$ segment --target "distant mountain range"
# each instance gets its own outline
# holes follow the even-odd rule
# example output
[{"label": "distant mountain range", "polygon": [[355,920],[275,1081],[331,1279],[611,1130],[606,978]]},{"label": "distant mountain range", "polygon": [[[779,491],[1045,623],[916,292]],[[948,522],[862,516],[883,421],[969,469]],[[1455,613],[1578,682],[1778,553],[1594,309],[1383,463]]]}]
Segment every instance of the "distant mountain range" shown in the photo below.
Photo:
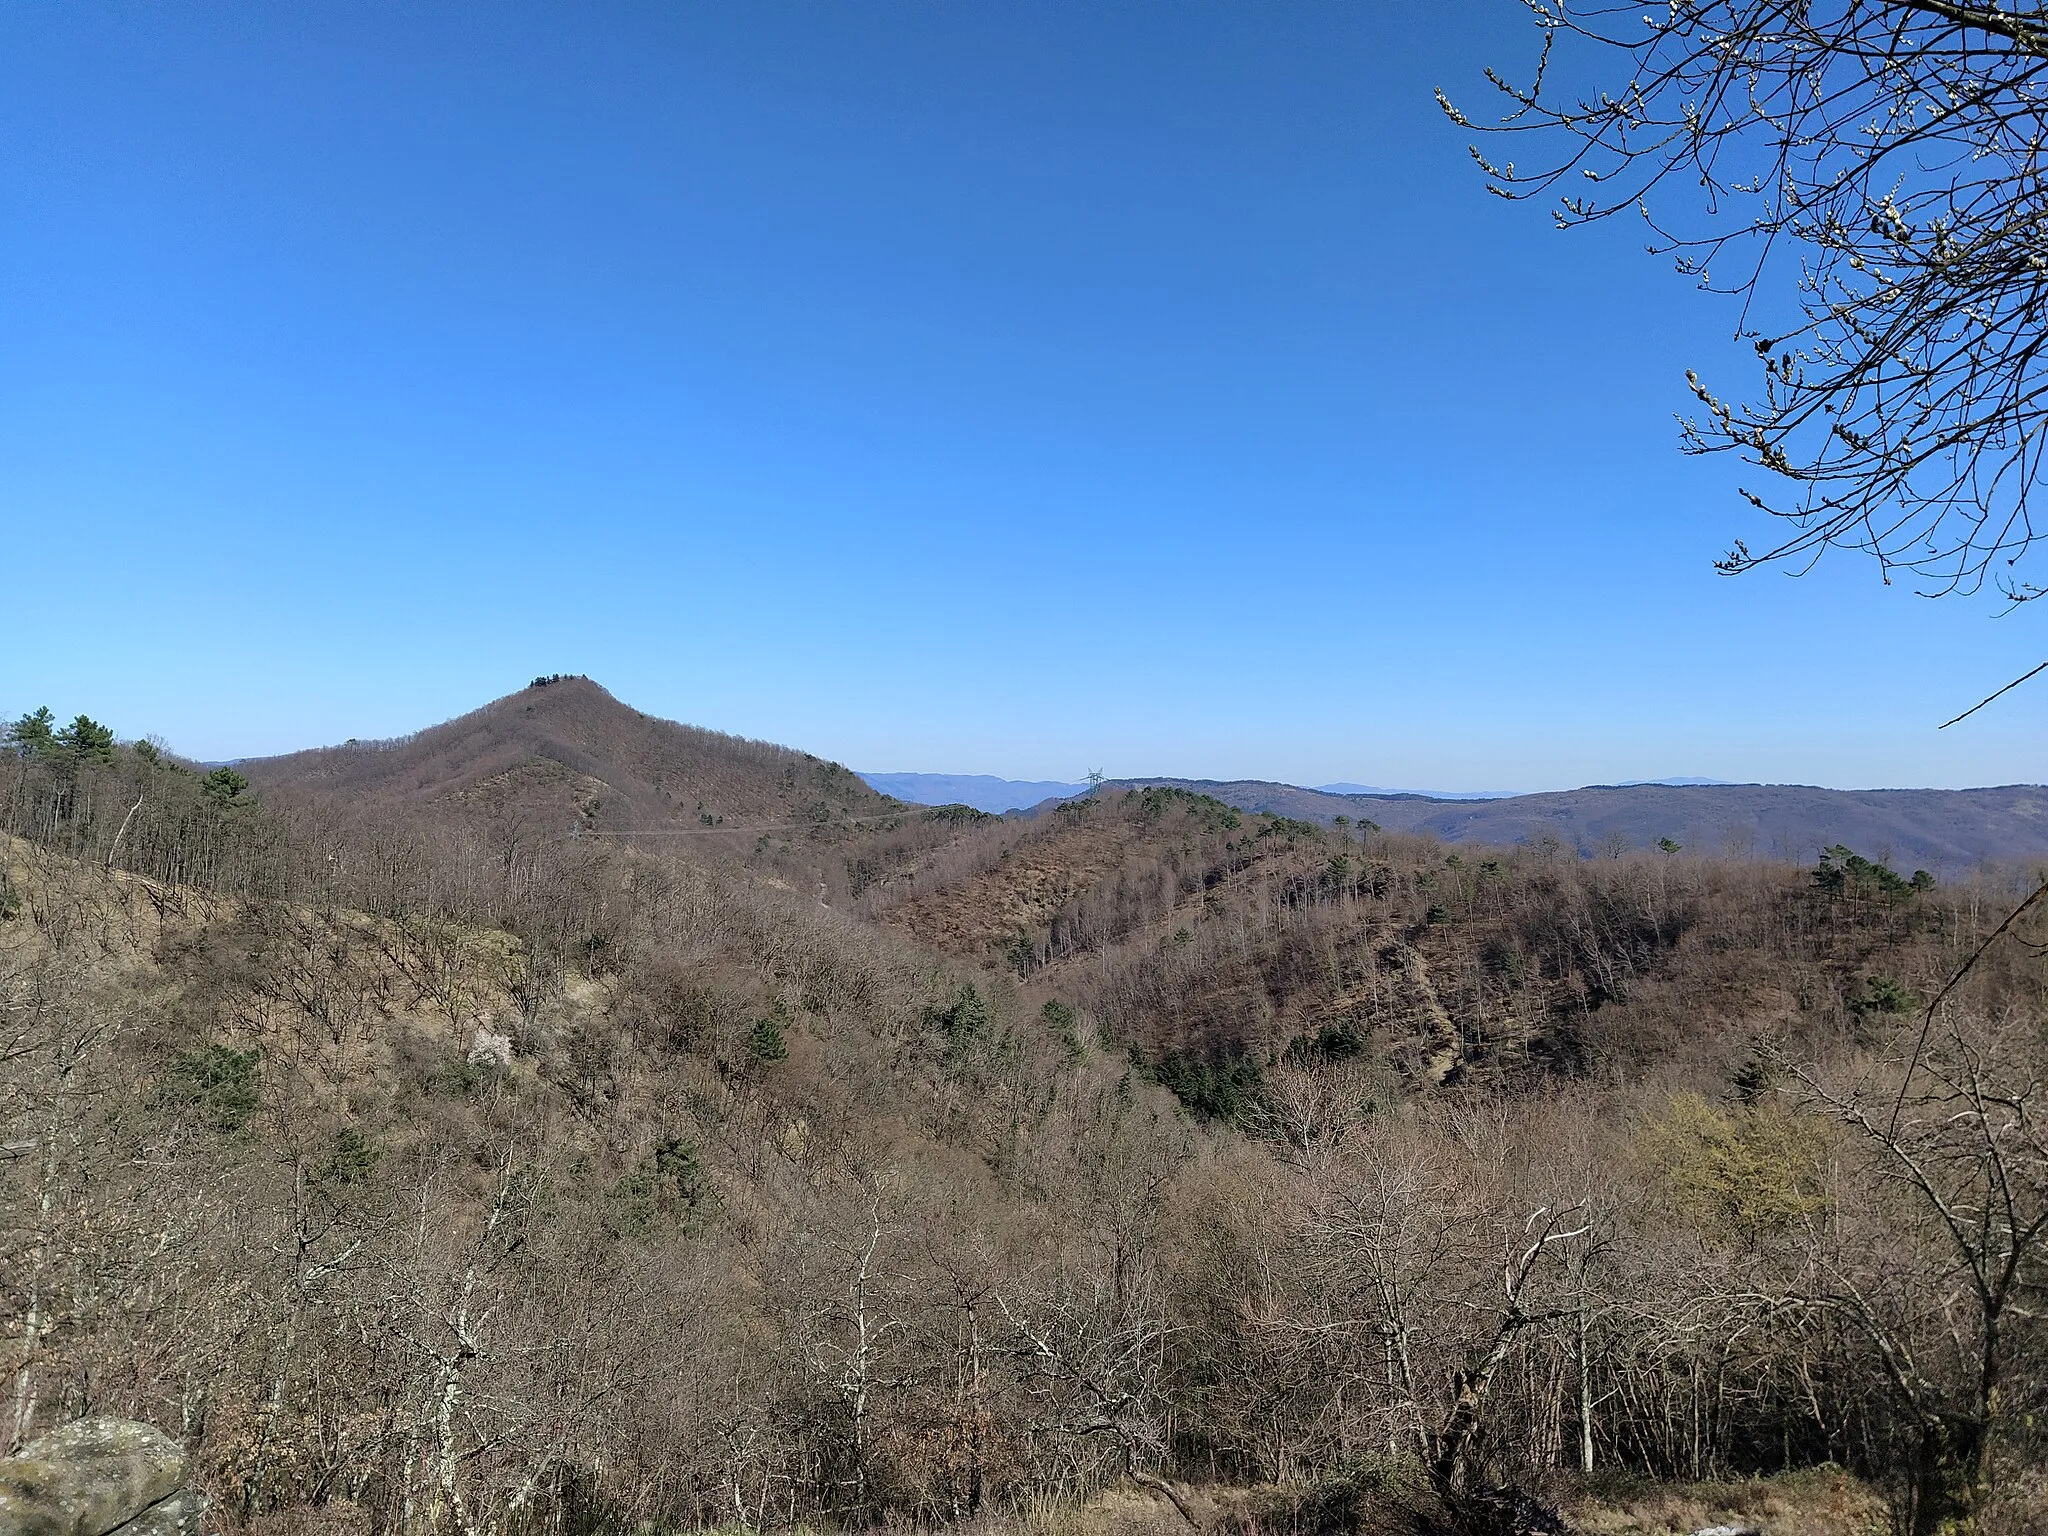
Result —
[{"label": "distant mountain range", "polygon": [[1031,808],[1048,800],[1072,798],[1089,792],[1089,784],[1048,781],[1016,781],[985,774],[947,774],[904,772],[862,772],[858,775],[875,790],[912,804],[931,805],[963,804],[992,814]]},{"label": "distant mountain range", "polygon": [[1419,795],[1426,798],[1450,801],[1502,799],[1513,797],[1521,792],[1510,790],[1465,791],[1406,790],[1344,782],[1315,786],[1317,792],[1340,795],[1397,796]]},{"label": "distant mountain range", "polygon": [[[1032,808],[1048,800],[1078,797],[1089,792],[1089,784],[1054,781],[1016,781],[992,775],[903,772],[863,772],[858,775],[874,789],[909,803],[927,805],[964,804],[993,814]],[[1315,786],[1315,793],[1427,799],[1450,802],[1502,800],[1521,797],[1526,792],[1513,790],[1456,791],[1401,789],[1342,782]],[[1692,777],[1678,777],[1647,781],[1628,781],[1624,788],[1640,783],[1667,786],[1721,785],[1727,781]]]},{"label": "distant mountain range", "polygon": [[[1450,801],[1489,800],[1516,798],[1528,792],[1512,790],[1456,791],[1395,789],[1344,782],[1315,786],[1320,792],[1332,794],[1406,797],[1419,795],[1425,798]],[[1627,781],[1617,787],[1633,787],[1639,785],[1681,786],[1721,785],[1730,782],[1702,777],[1670,777],[1655,780]]]},{"label": "distant mountain range", "polygon": [[[1086,782],[1020,781],[984,774],[950,774],[907,772],[861,772],[860,777],[876,790],[916,805],[964,804],[993,814],[1031,808],[1050,800],[1073,798],[1090,792]],[[1336,783],[1317,787],[1320,793],[1413,796],[1449,801],[1504,799],[1519,794],[1512,790],[1466,791],[1403,790],[1349,783]],[[1672,780],[1659,782],[1680,783],[1715,782],[1704,780]]]},{"label": "distant mountain range", "polygon": [[[1136,778],[1108,782],[1105,790],[1168,784],[1205,793],[1243,810],[1272,813],[1328,824],[1340,815],[1391,830],[1435,835],[1447,841],[1512,845],[1552,837],[1582,855],[1654,846],[1663,838],[1703,852],[1751,854],[1808,863],[1826,846],[1843,844],[1906,869],[1923,868],[1950,878],[1985,862],[2027,861],[2048,856],[2048,788],[2027,785],[1965,790],[1914,789],[1850,791],[1795,785],[1746,785],[1696,778],[1678,778],[1546,793],[1482,792],[1426,793],[1341,784],[1310,788],[1269,782]],[[896,798],[920,804],[962,803],[990,812],[1023,810],[1090,792],[1087,784],[1005,780],[991,775],[861,774],[871,786]]]},{"label": "distant mountain range", "polygon": [[1386,830],[1430,834],[1452,842],[1516,845],[1554,836],[1564,848],[1592,857],[1616,849],[1651,847],[1663,838],[1705,853],[1764,856],[1808,863],[1825,847],[1841,844],[1907,871],[1921,867],[1947,879],[1987,862],[2008,863],[2048,857],[2048,787],[2030,784],[1966,790],[1907,789],[1847,791],[1797,785],[1653,784],[1602,786],[1481,801],[1450,801],[1421,796],[1340,794],[1264,782],[1149,779],[1122,781],[1117,787],[1166,784],[1203,792],[1241,809],[1328,823],[1340,815],[1374,822]]}]

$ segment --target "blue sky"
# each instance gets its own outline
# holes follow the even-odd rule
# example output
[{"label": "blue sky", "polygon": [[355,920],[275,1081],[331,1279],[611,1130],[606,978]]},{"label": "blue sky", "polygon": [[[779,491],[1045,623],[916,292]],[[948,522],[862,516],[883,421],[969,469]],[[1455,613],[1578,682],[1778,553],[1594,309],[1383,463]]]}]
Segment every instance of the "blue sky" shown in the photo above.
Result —
[{"label": "blue sky", "polygon": [[1487,198],[1431,88],[1483,104],[1482,68],[1525,66],[1533,43],[1519,4],[745,3],[698,5],[13,4],[0,13],[0,545],[8,559],[0,708],[79,710],[209,759],[412,730],[554,671],[586,672],[646,711],[794,744],[861,766],[1073,779],[1085,770],[1528,789],[1672,774],[1842,784],[1978,784],[2042,778],[2042,690],[1939,734],[1935,724],[2048,654],[2037,614],[1916,598],[1847,557],[1804,577],[1717,578],[1709,563],[1735,535],[1768,536],[1734,492],[1735,466],[1682,460],[1672,425],[1688,365],[1737,392],[1750,378],[1730,314],[1644,255],[1633,230],[1558,235],[1537,210]]}]

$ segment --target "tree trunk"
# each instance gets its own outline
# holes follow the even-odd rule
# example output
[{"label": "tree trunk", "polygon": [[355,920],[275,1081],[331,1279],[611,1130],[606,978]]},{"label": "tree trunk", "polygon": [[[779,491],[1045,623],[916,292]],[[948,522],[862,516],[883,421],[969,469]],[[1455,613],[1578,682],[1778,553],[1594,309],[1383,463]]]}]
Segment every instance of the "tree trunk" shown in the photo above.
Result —
[{"label": "tree trunk", "polygon": [[1591,1374],[1585,1310],[1582,1303],[1576,1314],[1578,1382],[1579,1396],[1579,1445],[1582,1473],[1591,1474],[1595,1469],[1595,1455]]},{"label": "tree trunk", "polygon": [[1978,1502],[1983,1486],[1989,1439],[1985,1422],[1957,1415],[1933,1415],[1924,1423],[1914,1487],[1912,1536],[1973,1536],[1977,1529]]}]

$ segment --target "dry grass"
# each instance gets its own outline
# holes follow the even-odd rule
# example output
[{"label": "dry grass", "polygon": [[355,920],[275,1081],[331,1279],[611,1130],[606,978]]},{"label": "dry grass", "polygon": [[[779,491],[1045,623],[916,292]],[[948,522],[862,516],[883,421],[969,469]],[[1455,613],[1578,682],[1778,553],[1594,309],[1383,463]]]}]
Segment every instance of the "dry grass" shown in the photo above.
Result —
[{"label": "dry grass", "polygon": [[1596,1486],[1565,1502],[1565,1514],[1587,1536],[1661,1536],[1724,1526],[1755,1528],[1771,1536],[1881,1536],[1890,1529],[1886,1506],[1873,1490],[1845,1472],[1817,1468],[1773,1478],[1729,1483],[1682,1483]]}]

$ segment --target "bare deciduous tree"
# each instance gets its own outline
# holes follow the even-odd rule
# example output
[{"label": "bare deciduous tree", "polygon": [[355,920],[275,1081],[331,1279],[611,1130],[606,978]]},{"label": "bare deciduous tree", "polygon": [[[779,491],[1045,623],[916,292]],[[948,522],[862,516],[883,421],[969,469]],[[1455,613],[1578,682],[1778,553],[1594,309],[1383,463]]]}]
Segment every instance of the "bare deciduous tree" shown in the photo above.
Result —
[{"label": "bare deciduous tree", "polygon": [[[1935,595],[1993,588],[2018,601],[2045,590],[2016,569],[2036,537],[2029,513],[2048,423],[2048,256],[2042,252],[2048,221],[2048,12],[2035,0],[1676,0],[1665,6],[1526,0],[1542,37],[1542,56],[1528,85],[1488,71],[1507,108],[1487,131],[1534,140],[1535,165],[1473,150],[1495,194],[1548,202],[1561,229],[1631,214],[1646,222],[1651,253],[1668,255],[1704,289],[1734,295],[1762,371],[1759,393],[1738,404],[1691,376],[1706,416],[1683,427],[1688,452],[1738,454],[1772,478],[1744,495],[1791,526],[1761,554],[1738,541],[1720,567],[1730,573],[1841,547],[1863,550]],[[1477,125],[1439,92],[1439,101],[1461,127]]]},{"label": "bare deciduous tree", "polygon": [[1911,1527],[1925,1536],[1972,1531],[1990,1484],[2000,1440],[2048,1409],[2048,1395],[2023,1365],[2048,1283],[2048,1120],[2044,1120],[2036,1020],[2013,1019],[1998,1027],[1956,1013],[1943,1018],[1898,1098],[1883,1079],[1840,1084],[1809,1070],[1799,1075],[1815,1106],[1855,1133],[1873,1181],[1893,1192],[1897,1214],[1875,1232],[1830,1251],[1819,1302],[1837,1313],[1866,1340],[1913,1441],[1904,1469]]}]

